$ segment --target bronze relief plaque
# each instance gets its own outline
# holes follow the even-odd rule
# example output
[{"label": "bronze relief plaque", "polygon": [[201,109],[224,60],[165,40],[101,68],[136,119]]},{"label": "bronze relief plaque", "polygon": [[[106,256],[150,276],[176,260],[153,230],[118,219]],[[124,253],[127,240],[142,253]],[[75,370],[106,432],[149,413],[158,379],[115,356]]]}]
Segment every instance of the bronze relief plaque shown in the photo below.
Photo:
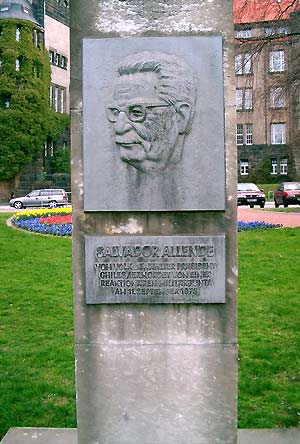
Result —
[{"label": "bronze relief plaque", "polygon": [[86,283],[86,304],[135,303],[225,303],[225,235],[210,235],[208,236],[116,236],[85,236]]},{"label": "bronze relief plaque", "polygon": [[83,39],[83,87],[84,207],[85,211],[145,211],[224,210],[225,192],[224,114],[223,91],[222,38],[218,36],[192,37],[167,37],[96,39]]}]

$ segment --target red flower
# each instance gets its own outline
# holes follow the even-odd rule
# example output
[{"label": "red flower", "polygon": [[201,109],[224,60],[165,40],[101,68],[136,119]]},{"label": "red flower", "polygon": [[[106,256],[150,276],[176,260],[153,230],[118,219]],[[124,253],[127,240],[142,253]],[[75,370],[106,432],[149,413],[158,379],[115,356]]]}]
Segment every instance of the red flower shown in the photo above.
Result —
[{"label": "red flower", "polygon": [[49,225],[58,224],[71,224],[72,222],[72,215],[70,214],[63,216],[59,216],[41,217],[38,222]]}]

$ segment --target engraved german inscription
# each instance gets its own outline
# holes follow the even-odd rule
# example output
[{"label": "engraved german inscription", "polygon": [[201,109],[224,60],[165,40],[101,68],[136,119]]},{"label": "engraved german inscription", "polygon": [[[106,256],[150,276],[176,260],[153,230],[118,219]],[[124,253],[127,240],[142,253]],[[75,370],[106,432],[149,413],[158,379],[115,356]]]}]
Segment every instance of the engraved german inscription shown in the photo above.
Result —
[{"label": "engraved german inscription", "polygon": [[86,248],[86,273],[87,277],[86,300],[88,304],[115,303],[225,303],[225,235],[216,235],[214,236],[141,236],[133,238],[124,236],[110,238],[87,236],[85,244]]}]

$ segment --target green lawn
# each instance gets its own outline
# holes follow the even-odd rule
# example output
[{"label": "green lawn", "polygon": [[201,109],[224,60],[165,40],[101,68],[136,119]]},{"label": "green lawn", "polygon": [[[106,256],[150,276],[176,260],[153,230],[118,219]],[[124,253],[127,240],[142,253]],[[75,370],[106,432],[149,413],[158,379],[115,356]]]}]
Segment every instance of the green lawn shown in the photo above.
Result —
[{"label": "green lawn", "polygon": [[[71,239],[57,238],[31,234],[9,228],[5,224],[8,215],[0,214],[0,299],[1,303],[0,318],[1,331],[0,336],[0,398],[0,437],[12,426],[76,427],[75,404],[73,339],[73,315],[71,261]],[[300,426],[300,338],[299,296],[300,280],[299,266],[300,258],[300,229],[286,229],[255,232],[239,232],[240,254],[240,274],[239,313],[240,343],[239,426],[243,428],[262,428]]]},{"label": "green lawn", "polygon": [[239,270],[240,274],[239,293],[239,333],[240,355],[239,390],[239,427],[244,428],[300,427],[300,299],[299,295],[300,283],[299,265],[300,261],[300,229],[282,229],[259,232],[239,232]]},{"label": "green lawn", "polygon": [[0,412],[0,437],[12,426],[74,427],[75,425],[73,327],[73,312],[71,262],[71,240],[66,238],[56,238],[28,233],[10,228],[5,225],[6,215],[0,214],[0,299],[1,303],[0,316]]},{"label": "green lawn", "polygon": [[272,207],[274,208],[264,208],[263,211],[272,211],[288,213],[298,213],[300,212],[300,208],[299,207],[295,207],[291,208],[290,207],[286,208],[282,207],[276,208]]}]

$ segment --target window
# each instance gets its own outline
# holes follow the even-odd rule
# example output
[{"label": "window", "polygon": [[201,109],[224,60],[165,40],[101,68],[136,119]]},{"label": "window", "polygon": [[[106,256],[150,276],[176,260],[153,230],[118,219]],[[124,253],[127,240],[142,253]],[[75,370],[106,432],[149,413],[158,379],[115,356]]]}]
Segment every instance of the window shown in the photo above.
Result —
[{"label": "window", "polygon": [[63,88],[60,89],[59,100],[59,112],[63,113],[65,109],[65,92]]},{"label": "window", "polygon": [[278,166],[277,159],[273,159],[275,158],[271,159],[271,174],[273,175],[277,175],[278,170]]},{"label": "window", "polygon": [[241,160],[240,163],[240,174],[243,175],[248,175],[249,173],[249,164],[248,160]]},{"label": "window", "polygon": [[16,71],[20,71],[20,60],[18,59],[16,59],[15,65],[15,69]]},{"label": "window", "polygon": [[44,46],[44,36],[43,32],[38,31],[37,34],[37,45],[40,46]]},{"label": "window", "polygon": [[50,90],[50,105],[54,108],[56,112],[64,113],[65,111],[65,106],[66,88],[56,85],[51,85]]},{"label": "window", "polygon": [[50,85],[50,106],[53,106],[53,87],[54,86]]},{"label": "window", "polygon": [[31,197],[35,197],[40,195],[40,191],[38,190],[34,190],[30,192],[29,195]]},{"label": "window", "polygon": [[285,144],[286,142],[286,124],[284,123],[274,123],[272,124],[271,125],[271,144],[275,145],[280,144]]},{"label": "window", "polygon": [[58,112],[58,101],[59,93],[59,89],[56,85],[53,89],[54,94],[53,99],[53,105],[56,112]]},{"label": "window", "polygon": [[64,69],[67,69],[67,59],[66,57],[62,55],[60,61],[60,67]]},{"label": "window", "polygon": [[277,33],[280,34],[288,34],[290,33],[290,29],[287,27],[280,27],[277,29]]},{"label": "window", "polygon": [[53,141],[50,141],[48,148],[48,155],[51,157],[53,157],[54,153],[54,146]]},{"label": "window", "polygon": [[287,159],[281,159],[280,162],[280,175],[287,175]]},{"label": "window", "polygon": [[36,62],[33,66],[33,74],[36,78],[40,78],[41,74],[41,65],[40,65],[37,63]]},{"label": "window", "polygon": [[283,72],[285,69],[285,54],[284,50],[278,50],[270,52],[269,67],[270,71],[273,72]]},{"label": "window", "polygon": [[252,110],[253,108],[253,92],[252,88],[245,88],[244,93],[244,108],[247,110]]},{"label": "window", "polygon": [[246,126],[246,145],[252,145],[253,143],[253,124],[251,123],[247,123]]},{"label": "window", "polygon": [[33,41],[34,46],[37,46],[38,44],[37,30],[35,29],[32,31]]},{"label": "window", "polygon": [[270,91],[270,106],[273,108],[282,108],[286,106],[286,101],[284,89],[283,87],[278,87],[274,88],[271,88]]},{"label": "window", "polygon": [[236,110],[242,110],[243,108],[243,89],[236,89]]},{"label": "window", "polygon": [[[53,142],[51,138],[48,138],[44,145],[44,156],[47,157],[53,157],[54,153],[54,147]],[[49,194],[48,192],[47,194]]]},{"label": "window", "polygon": [[252,110],[253,106],[253,89],[251,88],[240,88],[236,89],[236,109],[239,110]]},{"label": "window", "polygon": [[276,32],[275,28],[270,27],[266,27],[268,28],[265,28],[265,35],[270,36],[270,35],[274,35]]},{"label": "window", "polygon": [[237,145],[243,145],[243,124],[237,124],[236,131],[236,141]]},{"label": "window", "polygon": [[53,64],[55,63],[55,52],[53,50],[49,50],[49,55],[50,63]]},{"label": "window", "polygon": [[55,55],[54,64],[57,66],[61,65],[60,64],[60,55],[59,53],[55,53]]},{"label": "window", "polygon": [[49,50],[49,55],[50,63],[61,68],[66,69],[67,69],[67,64],[68,60],[67,57],[64,56],[54,50]]},{"label": "window", "polygon": [[236,37],[239,38],[243,38],[241,39],[248,38],[252,37],[252,29],[245,29],[243,30],[237,31],[236,33]]},{"label": "window", "polygon": [[252,58],[251,54],[247,53],[243,53],[241,54],[237,54],[235,57],[235,71],[236,75],[251,74],[252,74]]},{"label": "window", "polygon": [[21,39],[21,29],[22,28],[18,27],[16,29],[16,41],[20,41]]},{"label": "window", "polygon": [[[251,123],[246,123],[245,125],[241,124],[237,124],[236,129],[236,141],[237,145],[243,145],[244,143],[247,145],[253,145],[253,124]],[[244,130],[245,132],[245,142],[244,139]]]},{"label": "window", "polygon": [[272,27],[268,27],[266,28],[265,29],[265,35],[269,36],[279,34],[289,34],[290,30],[288,27],[280,27],[276,28]]}]

